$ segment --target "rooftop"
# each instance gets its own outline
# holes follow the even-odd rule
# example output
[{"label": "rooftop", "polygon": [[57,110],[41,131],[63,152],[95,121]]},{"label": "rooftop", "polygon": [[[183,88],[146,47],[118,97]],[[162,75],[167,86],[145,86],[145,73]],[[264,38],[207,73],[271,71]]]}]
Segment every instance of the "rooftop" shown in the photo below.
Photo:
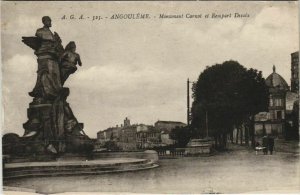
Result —
[{"label": "rooftop", "polygon": [[287,83],[283,78],[283,77],[276,73],[276,69],[274,64],[273,69],[273,73],[270,74],[265,81],[266,85],[271,88],[276,88],[274,87],[284,90],[288,90],[289,88],[288,84]]},{"label": "rooftop", "polygon": [[170,123],[181,124],[185,124],[185,123],[177,121],[161,121],[159,120],[155,123]]}]

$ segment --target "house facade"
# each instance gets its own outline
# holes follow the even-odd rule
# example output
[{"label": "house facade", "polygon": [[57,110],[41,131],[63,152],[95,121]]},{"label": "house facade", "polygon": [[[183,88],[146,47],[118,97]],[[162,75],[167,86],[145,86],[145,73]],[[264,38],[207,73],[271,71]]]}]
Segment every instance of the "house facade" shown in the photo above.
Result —
[{"label": "house facade", "polygon": [[170,139],[170,135],[171,130],[177,127],[183,127],[187,125],[183,123],[175,121],[156,121],[155,126],[142,124],[137,124],[131,125],[129,119],[125,118],[124,122],[121,126],[111,127],[97,133],[97,142],[102,143],[103,147],[107,142],[114,143],[120,150],[127,151],[132,151],[144,149],[150,149],[158,147],[163,146],[171,145],[175,143],[174,140]]},{"label": "house facade", "polygon": [[291,75],[292,73],[291,82],[291,91],[288,85],[281,75],[275,72],[277,67],[273,66],[273,72],[266,78],[265,82],[268,87],[269,91],[269,101],[268,112],[261,112],[255,115],[255,135],[260,136],[269,134],[280,137],[285,137],[293,131],[297,131],[297,129],[293,129],[296,125],[294,120],[293,122],[293,114],[295,109],[295,104],[299,99],[299,89],[298,91],[299,79],[298,75],[299,73],[298,69],[299,67],[299,57],[298,52],[291,53]]}]

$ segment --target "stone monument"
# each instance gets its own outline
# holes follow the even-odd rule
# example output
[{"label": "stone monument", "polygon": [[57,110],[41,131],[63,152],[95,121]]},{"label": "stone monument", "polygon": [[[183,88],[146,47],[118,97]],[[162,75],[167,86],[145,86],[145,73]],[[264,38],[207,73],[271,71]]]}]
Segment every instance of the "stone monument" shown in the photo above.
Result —
[{"label": "stone monument", "polygon": [[79,123],[72,111],[67,99],[70,93],[69,89],[63,86],[69,75],[75,72],[77,63],[81,66],[81,60],[79,55],[75,53],[76,47],[75,42],[70,42],[65,49],[59,36],[56,32],[52,33],[50,29],[51,25],[51,18],[45,15],[42,19],[44,26],[37,30],[34,37],[22,37],[24,43],[35,51],[33,52],[37,57],[37,78],[36,83],[33,89],[29,94],[33,99],[27,110],[28,121],[23,124],[25,131],[24,135],[20,138],[24,146],[25,153],[51,153],[53,154],[69,152],[87,152],[93,149],[92,140],[83,132],[83,123]]}]

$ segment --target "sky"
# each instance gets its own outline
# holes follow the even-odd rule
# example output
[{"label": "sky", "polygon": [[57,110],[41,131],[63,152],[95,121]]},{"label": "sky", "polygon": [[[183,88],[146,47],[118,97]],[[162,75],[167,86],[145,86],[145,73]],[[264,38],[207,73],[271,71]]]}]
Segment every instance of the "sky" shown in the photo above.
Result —
[{"label": "sky", "polygon": [[[265,78],[272,73],[272,66],[276,65],[276,71],[290,84],[291,53],[299,50],[299,43],[298,8],[297,2],[247,2],[54,2],[2,2],[1,9],[1,37],[2,77],[3,133],[13,132],[23,136],[24,131],[22,124],[27,121],[27,108],[32,99],[28,94],[34,87],[36,80],[37,62],[32,50],[21,42],[21,36],[33,36],[38,28],[42,27],[41,19],[45,14],[52,18],[52,26],[51,30],[57,32],[65,45],[70,41],[75,41],[83,64],[66,82],[65,87],[70,87],[70,94],[67,100],[79,122],[83,122],[85,126],[84,131],[91,137],[95,137],[98,131],[123,123],[124,118],[128,117],[132,123],[154,124],[158,120],[165,120],[186,122],[186,82],[188,77],[192,81],[196,81],[200,74],[206,67],[229,60],[235,60],[247,68],[254,68],[262,71]],[[180,19],[160,19],[159,14],[201,14],[230,14],[239,13],[250,17],[220,19],[216,18]],[[140,13],[149,14],[151,18],[142,20],[109,19],[112,14]],[[83,20],[61,20],[64,15],[68,17],[73,14],[76,18],[81,15],[91,18]],[[91,20],[93,16],[101,16],[103,20],[95,21]]]}]

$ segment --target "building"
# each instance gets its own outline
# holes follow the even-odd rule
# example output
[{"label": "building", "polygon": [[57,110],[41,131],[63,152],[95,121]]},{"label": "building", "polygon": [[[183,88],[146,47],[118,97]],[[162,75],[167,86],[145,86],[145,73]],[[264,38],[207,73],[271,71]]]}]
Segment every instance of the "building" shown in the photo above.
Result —
[{"label": "building", "polygon": [[137,132],[143,132],[150,131],[148,130],[154,127],[152,126],[143,124],[139,124],[137,127]]},{"label": "building", "polygon": [[126,117],[124,121],[124,127],[129,127],[130,125],[130,120]]},{"label": "building", "polygon": [[179,127],[185,127],[186,125],[186,124],[181,122],[175,121],[159,121],[158,119],[157,123],[156,121],[154,127],[158,130],[164,133],[170,133],[172,129]]},{"label": "building", "polygon": [[270,74],[265,81],[269,89],[269,101],[268,112],[262,112],[258,113],[255,117],[255,135],[263,135],[270,134],[281,137],[286,135],[286,124],[290,122],[291,117],[287,117],[291,113],[292,113],[294,102],[299,98],[298,94],[291,92],[287,83],[276,71],[276,67],[273,65],[273,73]]},{"label": "building", "polygon": [[286,120],[285,127],[285,138],[290,140],[293,139],[298,139],[299,137],[299,114],[296,113],[299,113],[299,94],[297,93],[291,92],[287,92],[286,97],[286,113],[285,122]]},{"label": "building", "polygon": [[119,136],[118,138],[117,145],[121,150],[126,151],[133,151],[137,150],[137,140],[136,136],[137,132],[137,126],[135,125],[130,125],[132,126],[125,125],[125,120],[124,122],[124,126],[120,131],[118,135]]},{"label": "building", "polygon": [[170,135],[171,130],[177,127],[183,127],[187,125],[183,123],[175,121],[156,121],[155,126],[142,124],[137,124],[131,125],[129,119],[125,118],[124,122],[121,126],[111,127],[97,133],[97,142],[99,145],[104,147],[107,142],[114,147],[124,151],[132,151],[140,149],[149,149],[157,147],[170,145],[174,144],[174,140],[170,139]]},{"label": "building", "polygon": [[181,122],[175,121],[157,121],[154,126],[160,133],[160,137],[161,143],[162,146],[166,146],[175,144],[175,140],[174,140],[170,138],[170,134],[172,130],[172,129],[180,127],[185,127],[186,125],[186,124]]},{"label": "building", "polygon": [[299,51],[292,53],[291,56],[291,92],[297,93],[298,95],[299,91]]},{"label": "building", "polygon": [[284,135],[284,126],[286,111],[286,95],[289,90],[288,83],[276,72],[276,68],[277,67],[273,66],[273,72],[266,78],[265,82],[269,89],[269,101],[268,112],[260,113],[255,116],[255,131],[256,135],[263,135],[267,134],[278,135]]},{"label": "building", "polygon": [[168,133],[166,133],[162,132],[161,135],[161,142],[162,146],[166,146],[175,144],[175,140],[174,140],[170,138],[170,134]]},{"label": "building", "polygon": [[136,133],[137,141],[137,147],[140,149],[147,149],[161,146],[161,135],[160,131],[159,131],[152,126],[148,125],[145,125],[141,124],[143,125],[138,125],[137,130],[137,135]]},{"label": "building", "polygon": [[111,127],[102,131],[97,132],[97,140],[101,142],[104,141],[118,141],[120,130],[123,128],[118,126],[114,127]]},{"label": "building", "polygon": [[276,134],[281,134],[281,136],[284,132],[284,124],[286,113],[286,95],[289,90],[289,87],[286,81],[277,73],[276,74],[276,69],[274,65],[273,67],[273,73],[267,77],[266,81],[265,82],[269,89],[269,105],[268,109],[270,114],[269,121],[270,122],[266,124],[266,131],[267,133]]},{"label": "building", "polygon": [[131,125],[130,120],[126,117],[123,124],[121,126],[111,127],[102,131],[97,132],[97,142],[102,144],[103,146],[108,142],[112,142],[120,149],[118,150],[129,151],[133,151],[139,149],[152,148],[160,145],[160,132],[155,130],[153,126],[141,124],[137,124]]}]

